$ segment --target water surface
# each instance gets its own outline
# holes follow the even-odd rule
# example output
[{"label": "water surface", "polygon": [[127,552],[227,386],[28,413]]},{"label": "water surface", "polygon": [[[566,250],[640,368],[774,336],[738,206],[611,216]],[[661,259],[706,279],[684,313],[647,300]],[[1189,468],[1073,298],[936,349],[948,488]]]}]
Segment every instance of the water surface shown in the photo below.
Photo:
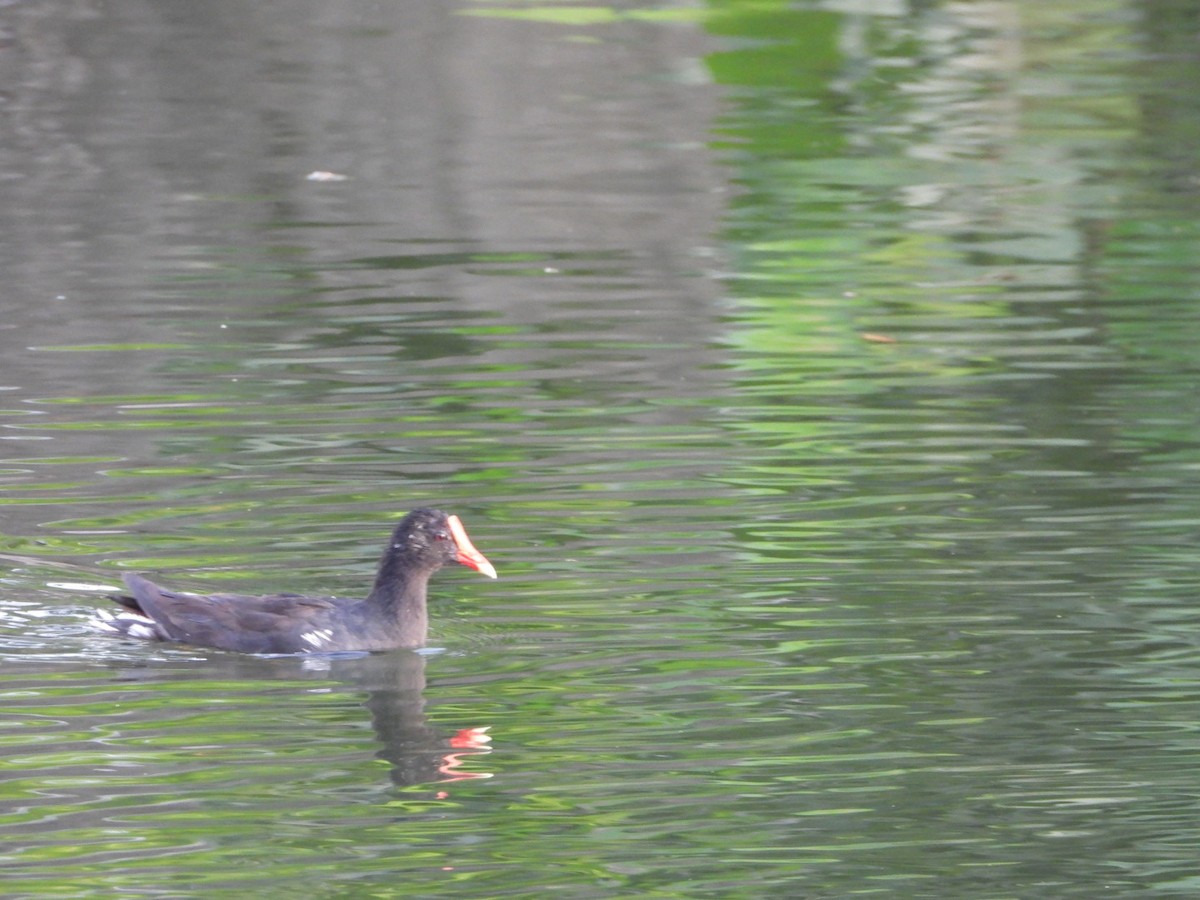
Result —
[{"label": "water surface", "polygon": [[[6,319],[0,326],[0,694],[0,847],[6,896],[408,896],[717,897],[893,895],[954,898],[1185,895],[1195,886],[1195,695],[1196,371],[1194,16],[1186,4],[794,4],[626,9],[407,4],[87,5],[64,2],[0,8],[7,128],[0,144]],[[352,594],[366,586],[395,517],[428,502],[456,511],[502,576],[494,583],[457,568],[434,581],[431,650],[360,657],[261,658],[117,640],[89,629],[88,614],[127,570],[186,588]]]}]

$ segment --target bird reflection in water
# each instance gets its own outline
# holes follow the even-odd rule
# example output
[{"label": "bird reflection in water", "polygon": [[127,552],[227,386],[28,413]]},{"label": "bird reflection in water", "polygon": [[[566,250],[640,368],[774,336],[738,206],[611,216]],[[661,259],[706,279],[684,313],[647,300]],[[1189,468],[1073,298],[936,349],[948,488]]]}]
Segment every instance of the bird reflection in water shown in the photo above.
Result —
[{"label": "bird reflection in water", "polygon": [[490,778],[493,774],[470,769],[481,756],[492,753],[490,726],[464,727],[447,739],[430,721],[425,711],[426,654],[408,651],[396,652],[351,659],[331,659],[330,674],[366,690],[365,705],[371,716],[373,730],[382,746],[376,755],[390,764],[392,782],[398,786]]}]

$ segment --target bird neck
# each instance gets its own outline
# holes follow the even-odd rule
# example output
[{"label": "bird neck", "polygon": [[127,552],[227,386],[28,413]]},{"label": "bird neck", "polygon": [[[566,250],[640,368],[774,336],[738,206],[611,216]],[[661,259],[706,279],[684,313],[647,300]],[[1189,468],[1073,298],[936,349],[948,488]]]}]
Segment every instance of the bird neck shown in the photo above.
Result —
[{"label": "bird neck", "polygon": [[373,588],[367,599],[367,606],[388,623],[391,629],[399,629],[404,635],[406,644],[417,646],[424,643],[427,635],[428,620],[427,607],[427,584],[433,572],[416,570],[406,567],[401,559],[389,554],[382,562]]}]

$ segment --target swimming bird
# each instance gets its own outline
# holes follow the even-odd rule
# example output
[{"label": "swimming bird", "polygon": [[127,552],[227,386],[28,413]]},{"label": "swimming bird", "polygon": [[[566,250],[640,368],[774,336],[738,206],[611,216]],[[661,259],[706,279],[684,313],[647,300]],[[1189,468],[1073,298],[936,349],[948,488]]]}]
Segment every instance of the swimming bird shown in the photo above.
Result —
[{"label": "swimming bird", "polygon": [[350,651],[377,651],[424,646],[428,633],[427,588],[430,577],[447,562],[458,562],[495,579],[496,569],[472,544],[459,518],[437,509],[423,508],[411,512],[398,523],[382,556],[374,585],[368,596],[362,600],[283,593],[260,596],[182,593],[162,587],[138,574],[127,574],[122,578],[129,593],[111,596],[121,607],[119,611],[98,610],[95,623],[100,629],[131,637],[260,654]]}]

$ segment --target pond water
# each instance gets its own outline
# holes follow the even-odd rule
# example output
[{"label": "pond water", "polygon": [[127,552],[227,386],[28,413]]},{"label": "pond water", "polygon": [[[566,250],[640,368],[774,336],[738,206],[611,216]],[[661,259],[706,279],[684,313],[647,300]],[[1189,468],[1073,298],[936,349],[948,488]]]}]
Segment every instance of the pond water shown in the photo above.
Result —
[{"label": "pond water", "polygon": [[[1191,895],[1197,888],[1200,625],[1195,539],[1200,530],[1200,329],[1197,11],[1180,2],[807,2],[623,8],[455,3],[49,3],[0,6],[0,267],[5,273],[0,341],[0,855],[5,897],[842,897],[856,895],[963,898]],[[355,594],[368,586],[386,533],[406,510],[432,502],[459,514],[501,579],[443,570],[432,585],[432,647],[420,653],[264,658],[111,638],[87,623],[126,570],[187,589]]]}]

